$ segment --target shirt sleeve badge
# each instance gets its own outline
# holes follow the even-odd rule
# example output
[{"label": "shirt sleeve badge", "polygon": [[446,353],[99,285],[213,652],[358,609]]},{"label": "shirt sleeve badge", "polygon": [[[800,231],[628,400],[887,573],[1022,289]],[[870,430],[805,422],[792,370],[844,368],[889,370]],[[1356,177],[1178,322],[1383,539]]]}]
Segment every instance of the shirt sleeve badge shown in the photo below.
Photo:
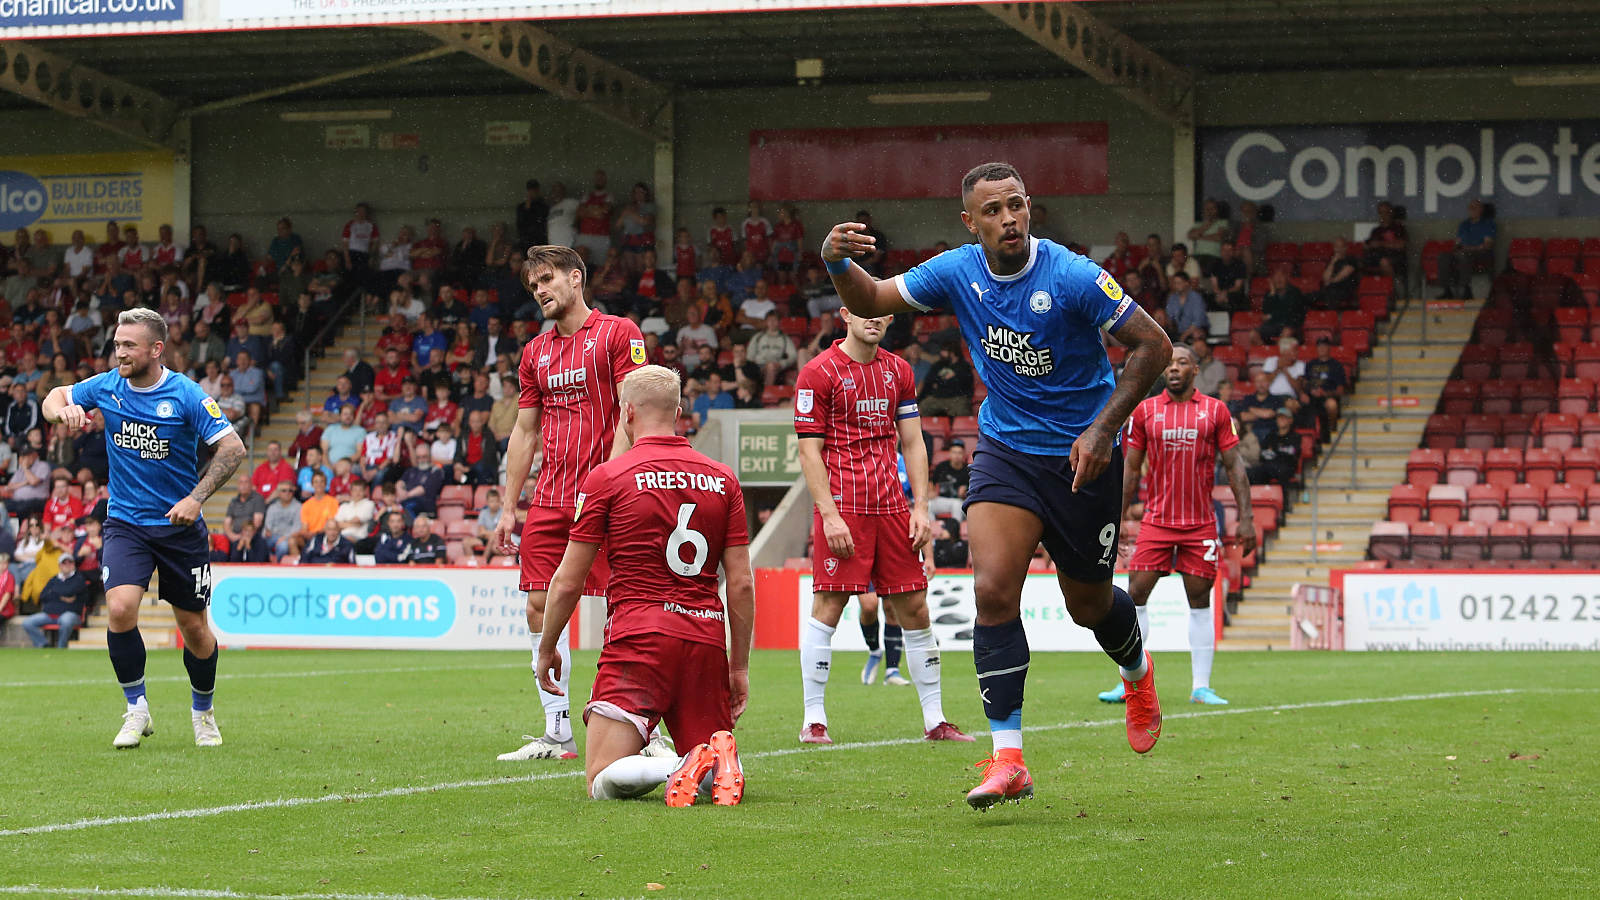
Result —
[{"label": "shirt sleeve badge", "polygon": [[575,507],[574,518],[575,523],[581,516],[582,511],[586,498],[586,494],[581,492],[577,495]]},{"label": "shirt sleeve badge", "polygon": [[797,391],[795,397],[796,409],[798,413],[807,414],[813,411],[814,405],[814,398],[812,389],[802,389]]},{"label": "shirt sleeve badge", "polygon": [[633,363],[637,365],[642,365],[646,363],[647,357],[644,341],[642,340],[630,340],[630,357]]},{"label": "shirt sleeve badge", "polygon": [[1112,301],[1121,301],[1124,295],[1120,286],[1108,272],[1101,270],[1096,279],[1096,284]]},{"label": "shirt sleeve badge", "polygon": [[220,408],[214,399],[207,397],[202,402],[203,409],[215,419],[223,419],[224,417]]}]

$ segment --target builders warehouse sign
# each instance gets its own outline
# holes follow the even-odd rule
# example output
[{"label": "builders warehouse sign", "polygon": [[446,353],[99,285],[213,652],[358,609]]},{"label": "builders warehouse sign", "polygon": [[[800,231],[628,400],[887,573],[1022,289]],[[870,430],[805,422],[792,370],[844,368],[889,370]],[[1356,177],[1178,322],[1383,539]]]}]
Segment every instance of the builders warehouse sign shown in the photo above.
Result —
[{"label": "builders warehouse sign", "polygon": [[0,157],[0,231],[8,234],[19,228],[45,229],[54,244],[67,244],[72,230],[83,229],[92,241],[102,236],[108,219],[139,228],[141,235],[154,236],[158,225],[173,222],[173,157],[170,153],[144,152],[22,157]]},{"label": "builders warehouse sign", "polygon": [[1503,217],[1600,217],[1600,120],[1473,123],[1400,124],[1212,129],[1201,131],[1203,194],[1238,204],[1246,199],[1275,206],[1279,221],[1372,221],[1374,205],[1379,198],[1405,204],[1410,217],[1464,218],[1467,200],[1477,197],[1494,203]]}]

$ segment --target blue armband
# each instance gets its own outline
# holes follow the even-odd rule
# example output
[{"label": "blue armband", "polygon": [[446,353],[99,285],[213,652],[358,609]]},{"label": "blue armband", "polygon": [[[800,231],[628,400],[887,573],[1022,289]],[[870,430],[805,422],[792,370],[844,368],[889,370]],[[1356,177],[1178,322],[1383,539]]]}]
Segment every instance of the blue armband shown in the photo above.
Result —
[{"label": "blue armband", "polygon": [[824,259],[824,264],[827,271],[830,275],[841,275],[845,273],[850,269],[852,262],[848,257],[835,263]]}]

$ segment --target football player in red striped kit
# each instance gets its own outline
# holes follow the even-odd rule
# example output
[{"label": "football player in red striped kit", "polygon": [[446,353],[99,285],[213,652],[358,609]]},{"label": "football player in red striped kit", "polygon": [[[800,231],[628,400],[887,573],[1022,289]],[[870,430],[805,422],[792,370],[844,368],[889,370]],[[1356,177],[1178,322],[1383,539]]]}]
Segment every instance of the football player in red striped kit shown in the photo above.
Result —
[{"label": "football player in red striped kit", "polygon": [[[801,629],[801,657],[804,709],[800,742],[830,744],[823,700],[832,660],[831,640],[848,598],[873,588],[894,610],[903,629],[905,660],[922,707],[924,736],[929,740],[973,741],[943,717],[940,656],[926,604],[927,579],[918,553],[930,538],[927,453],[921,432],[914,376],[907,361],[877,348],[894,317],[860,317],[841,309],[847,335],[812,360],[799,372],[793,408],[802,469],[815,506],[813,534],[814,598],[812,615]],[[895,439],[899,439],[915,501],[909,509],[899,480]]]},{"label": "football player in red striped kit", "polygon": [[[1211,595],[1222,550],[1212,497],[1218,455],[1240,511],[1236,534],[1242,554],[1254,550],[1255,537],[1248,479],[1237,449],[1239,439],[1229,410],[1221,401],[1198,392],[1193,384],[1198,364],[1191,348],[1176,343],[1165,376],[1165,391],[1138,404],[1127,425],[1122,517],[1138,494],[1145,457],[1151,462],[1145,510],[1130,563],[1129,591],[1135,603],[1141,634],[1149,636],[1148,599],[1158,580],[1175,570],[1181,573],[1190,609],[1188,627],[1191,649],[1192,703],[1227,705],[1209,686],[1215,645]],[[1124,687],[1099,694],[1103,702],[1124,702]]]},{"label": "football player in red striped kit", "polygon": [[[522,272],[524,286],[554,326],[532,339],[524,348],[519,368],[519,412],[507,446],[506,506],[495,531],[495,541],[505,555],[521,554],[520,589],[527,592],[527,619],[535,658],[541,641],[546,596],[551,579],[566,549],[580,486],[591,470],[628,447],[626,435],[616,427],[619,413],[618,386],[623,377],[646,363],[645,345],[639,329],[630,320],[592,310],[582,298],[586,269],[576,251],[563,246],[530,247]],[[498,757],[502,761],[576,758],[564,674],[560,694],[539,691],[547,722],[543,736],[525,736],[526,746]],[[517,528],[514,508],[537,456],[542,460],[519,546],[512,540]],[[602,552],[583,589],[584,596],[604,597],[607,572]],[[570,659],[569,636],[564,629],[556,641],[564,660]]]}]

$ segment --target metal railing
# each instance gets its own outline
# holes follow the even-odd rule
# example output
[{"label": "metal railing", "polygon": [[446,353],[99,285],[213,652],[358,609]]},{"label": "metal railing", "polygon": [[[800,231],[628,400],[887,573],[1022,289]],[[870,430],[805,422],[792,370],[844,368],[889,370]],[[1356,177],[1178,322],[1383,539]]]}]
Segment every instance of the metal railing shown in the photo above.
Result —
[{"label": "metal railing", "polygon": [[1342,420],[1326,453],[1319,462],[1307,484],[1311,495],[1312,511],[1310,527],[1311,562],[1318,563],[1320,496],[1322,477],[1348,433],[1350,440],[1350,478],[1349,487],[1352,491],[1358,487],[1359,429],[1360,411],[1350,411]]},{"label": "metal railing", "polygon": [[[1395,406],[1394,373],[1394,354],[1395,336],[1411,308],[1412,301],[1408,298],[1395,309],[1389,328],[1383,337],[1386,358],[1385,417],[1393,417]],[[1424,302],[1423,318],[1425,330],[1426,315]]]},{"label": "metal railing", "polygon": [[313,406],[312,399],[311,376],[314,353],[324,346],[335,329],[339,327],[349,312],[352,302],[358,307],[359,348],[366,348],[366,292],[357,284],[319,332],[307,345],[304,351],[302,374],[305,390],[305,404],[308,409]]}]

